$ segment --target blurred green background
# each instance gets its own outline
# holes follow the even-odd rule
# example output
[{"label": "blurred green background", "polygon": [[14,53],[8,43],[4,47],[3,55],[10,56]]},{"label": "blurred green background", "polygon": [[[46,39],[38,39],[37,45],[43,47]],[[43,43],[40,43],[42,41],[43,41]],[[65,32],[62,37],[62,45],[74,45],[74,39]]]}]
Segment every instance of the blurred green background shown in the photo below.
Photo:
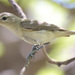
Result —
[{"label": "blurred green background", "polygon": [[[17,2],[22,8],[26,15],[28,19],[35,20],[37,20],[41,22],[46,22],[57,25],[57,26],[70,30],[75,30],[75,0],[16,0]],[[23,66],[24,66],[25,60],[25,58],[30,51],[33,45],[31,45],[18,38],[18,37],[11,32],[5,28],[1,26],[0,27],[0,75],[18,75],[18,74]],[[29,66],[26,72],[25,71],[25,75],[75,75],[75,62],[70,63],[69,65],[58,67],[56,65],[50,64],[46,61],[46,59],[43,54],[41,50],[36,54],[35,59],[33,59],[31,64]],[[63,37],[56,39],[53,43],[46,47],[49,54],[52,58],[57,60],[58,61],[63,61],[73,57],[75,57],[75,36],[71,36],[69,37]],[[9,3],[8,0],[0,0],[0,13],[3,12],[9,12],[14,14],[18,16],[18,14],[17,14]]]}]

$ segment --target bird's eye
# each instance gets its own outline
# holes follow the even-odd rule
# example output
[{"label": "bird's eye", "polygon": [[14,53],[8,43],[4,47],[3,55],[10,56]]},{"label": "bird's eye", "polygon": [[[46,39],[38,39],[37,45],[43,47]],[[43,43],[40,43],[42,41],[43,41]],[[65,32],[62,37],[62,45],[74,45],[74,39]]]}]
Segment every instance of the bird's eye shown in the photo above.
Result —
[{"label": "bird's eye", "polygon": [[7,18],[8,17],[3,17],[2,20],[6,20]]}]

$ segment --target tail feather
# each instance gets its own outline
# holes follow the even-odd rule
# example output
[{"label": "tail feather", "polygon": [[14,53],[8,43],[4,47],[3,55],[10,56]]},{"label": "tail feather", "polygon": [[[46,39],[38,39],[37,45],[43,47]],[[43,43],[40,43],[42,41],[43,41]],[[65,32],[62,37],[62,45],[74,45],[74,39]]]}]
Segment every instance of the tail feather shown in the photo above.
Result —
[{"label": "tail feather", "polygon": [[75,31],[71,31],[66,30],[62,31],[59,31],[55,33],[56,35],[56,37],[60,37],[64,36],[69,37],[71,35],[75,35]]},{"label": "tail feather", "polygon": [[67,31],[66,36],[75,35],[75,31]]}]

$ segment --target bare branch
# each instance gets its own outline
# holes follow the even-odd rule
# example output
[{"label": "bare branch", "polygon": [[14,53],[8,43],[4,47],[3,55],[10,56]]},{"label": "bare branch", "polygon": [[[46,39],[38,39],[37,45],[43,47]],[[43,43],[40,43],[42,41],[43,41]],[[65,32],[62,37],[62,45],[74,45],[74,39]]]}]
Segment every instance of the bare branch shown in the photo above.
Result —
[{"label": "bare branch", "polygon": [[12,5],[14,9],[18,14],[21,18],[26,19],[26,16],[21,8],[15,1],[16,0],[8,0],[11,5]]},{"label": "bare branch", "polygon": [[45,49],[45,46],[43,45],[42,51],[46,57],[48,62],[59,66],[64,65],[66,65],[74,61],[75,61],[75,57],[67,60],[65,61],[59,61],[59,62],[51,58],[50,57],[47,53]]},{"label": "bare branch", "polygon": [[20,72],[20,74],[18,75],[24,75],[25,70],[26,72],[26,67],[24,66]]}]

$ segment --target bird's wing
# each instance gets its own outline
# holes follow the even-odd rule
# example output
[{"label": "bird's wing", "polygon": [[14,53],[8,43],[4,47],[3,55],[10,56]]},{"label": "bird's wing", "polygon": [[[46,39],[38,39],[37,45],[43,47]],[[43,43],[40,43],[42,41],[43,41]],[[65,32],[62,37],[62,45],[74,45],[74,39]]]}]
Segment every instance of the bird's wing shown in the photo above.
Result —
[{"label": "bird's wing", "polygon": [[41,30],[54,31],[64,31],[66,30],[62,29],[55,25],[46,23],[47,22],[41,23],[37,22],[39,21],[34,20],[34,21],[29,20],[25,20],[21,22],[20,25],[21,28],[30,30],[37,31]]}]

